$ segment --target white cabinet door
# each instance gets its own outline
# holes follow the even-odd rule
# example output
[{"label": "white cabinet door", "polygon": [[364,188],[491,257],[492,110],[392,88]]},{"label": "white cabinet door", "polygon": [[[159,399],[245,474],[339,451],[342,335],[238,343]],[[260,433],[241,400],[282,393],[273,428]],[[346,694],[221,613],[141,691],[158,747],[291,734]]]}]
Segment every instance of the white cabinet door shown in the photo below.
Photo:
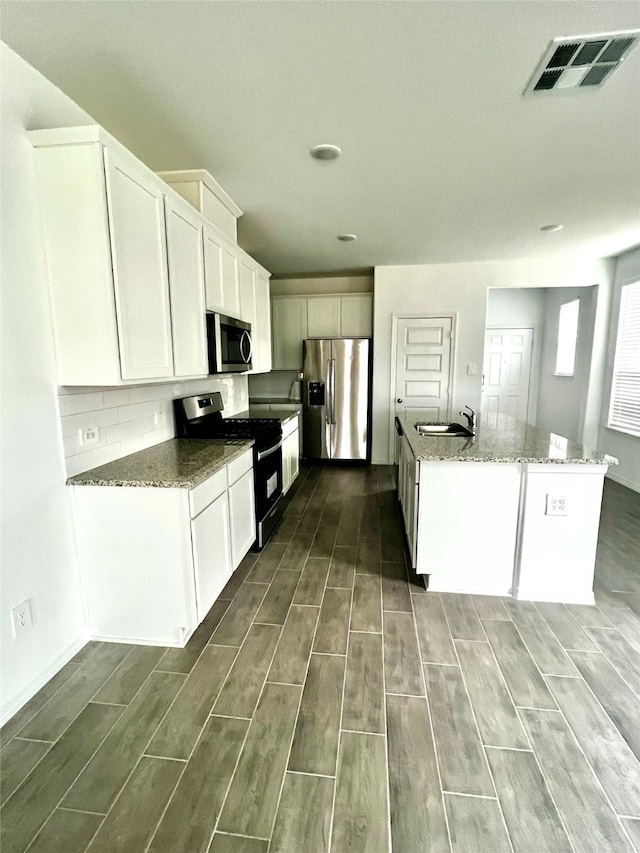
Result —
[{"label": "white cabinet door", "polygon": [[205,313],[204,280],[202,250],[202,231],[200,219],[191,211],[187,203],[183,204],[173,199],[165,198],[166,229],[172,327],[174,370],[175,376],[206,376],[208,372]]},{"label": "white cabinet door", "polygon": [[238,251],[236,247],[215,229],[211,226],[205,225],[203,229],[204,251],[204,264],[206,303],[207,310],[216,312],[240,318],[240,292],[238,272]]},{"label": "white cabinet door", "polygon": [[340,297],[309,297],[307,301],[308,337],[313,338],[324,338],[341,337],[340,323],[341,301]]},{"label": "white cabinet door", "polygon": [[240,318],[241,309],[240,306],[240,292],[238,268],[238,247],[226,241],[221,244],[221,267],[223,294],[223,309],[225,314],[233,317]]},{"label": "white cabinet door", "polygon": [[251,324],[252,329],[253,351],[253,362],[255,367],[256,355],[256,334],[257,330],[256,307],[256,294],[255,267],[250,263],[250,259],[241,256],[238,261],[239,275],[240,301],[240,319]]},{"label": "white cabinet door", "polygon": [[258,268],[255,274],[255,300],[256,322],[255,332],[252,336],[254,352],[254,372],[269,372],[272,368],[272,342],[270,288],[270,277],[266,271]]},{"label": "white cabinet door", "polygon": [[191,522],[196,589],[196,598],[198,622],[202,621],[216,598],[223,589],[233,570],[231,560],[231,545],[229,523],[229,504],[226,492],[221,495]]},{"label": "white cabinet door", "polygon": [[272,302],[273,362],[273,370],[302,370],[302,341],[308,337],[307,330],[307,298],[275,297]]},{"label": "white cabinet door", "polygon": [[222,273],[222,240],[218,232],[206,225],[203,229],[204,263],[206,307],[208,311],[224,312],[224,303]]},{"label": "white cabinet door", "polygon": [[297,429],[284,439],[282,447],[283,451],[283,492],[286,493],[298,475],[299,471],[299,432]]},{"label": "white cabinet door", "polygon": [[229,500],[229,509],[231,532],[231,542],[232,564],[233,570],[237,567],[255,540],[256,532],[253,469],[247,472],[228,489]]},{"label": "white cabinet door", "polygon": [[346,296],[341,297],[341,337],[371,337],[373,332],[373,301],[372,294],[365,293]]},{"label": "white cabinet door", "polygon": [[170,377],[173,371],[163,195],[160,182],[156,182],[142,170],[105,149],[105,167],[113,268],[122,379],[140,379]]}]

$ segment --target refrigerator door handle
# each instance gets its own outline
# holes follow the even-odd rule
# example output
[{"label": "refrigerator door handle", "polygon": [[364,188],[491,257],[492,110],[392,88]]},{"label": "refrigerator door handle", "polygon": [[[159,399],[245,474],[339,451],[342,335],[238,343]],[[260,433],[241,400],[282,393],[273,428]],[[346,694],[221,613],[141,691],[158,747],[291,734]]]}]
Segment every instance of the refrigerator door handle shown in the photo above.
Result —
[{"label": "refrigerator door handle", "polygon": [[330,426],[333,422],[333,405],[332,382],[332,360],[328,358],[327,362],[326,387],[327,391],[326,398],[326,423]]},{"label": "refrigerator door handle", "polygon": [[330,388],[331,410],[331,424],[334,425],[336,424],[335,417],[335,366],[336,360],[331,358],[330,369]]}]

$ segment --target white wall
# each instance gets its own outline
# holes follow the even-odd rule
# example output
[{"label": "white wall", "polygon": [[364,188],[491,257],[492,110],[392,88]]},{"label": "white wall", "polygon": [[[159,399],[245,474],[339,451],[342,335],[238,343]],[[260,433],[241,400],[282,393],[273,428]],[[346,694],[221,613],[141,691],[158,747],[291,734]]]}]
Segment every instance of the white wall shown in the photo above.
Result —
[{"label": "white wall", "polygon": [[[95,123],[93,119],[7,47],[0,43],[0,69],[3,83],[1,125],[2,170],[1,181],[2,209],[1,245],[2,309],[2,425],[0,607],[0,668],[1,688],[0,725],[20,708],[88,639],[81,602],[69,489],[65,488],[66,475],[82,471],[172,437],[174,430],[171,401],[173,397],[220,389],[227,414],[245,409],[248,398],[247,376],[223,377],[151,386],[112,389],[98,388],[57,388],[53,337],[38,213],[33,151],[24,131],[38,128]],[[32,630],[16,640],[11,633],[10,609],[30,598],[34,622]],[[82,427],[98,425],[101,443],[88,450],[79,445],[77,435]],[[154,422],[155,411],[165,412],[166,423],[158,427]]]},{"label": "white wall", "polygon": [[547,290],[540,288],[519,289],[506,288],[502,289],[490,289],[488,295],[486,328],[529,328],[533,330],[532,352],[527,419],[529,423],[536,424],[540,370],[540,362],[544,329],[545,297]]},{"label": "white wall", "polygon": [[[594,287],[582,288],[559,288],[547,291],[545,299],[545,319],[542,352],[538,410],[536,423],[540,427],[582,442],[582,428],[591,372],[591,358],[595,317],[592,308],[596,295]],[[555,364],[557,351],[559,312],[562,304],[576,299],[580,299],[575,367],[573,376],[555,376]]]},{"label": "white wall", "polygon": [[[544,261],[525,260],[475,263],[376,267],[374,294],[374,377],[373,400],[373,462],[389,463],[390,393],[390,364],[393,315],[438,315],[456,313],[457,332],[454,344],[454,377],[451,412],[456,412],[466,404],[480,410],[481,380],[488,288],[591,286],[610,279],[614,265],[608,260],[567,258]],[[479,368],[474,376],[467,375],[467,366],[471,362]]]},{"label": "white wall", "polygon": [[636,248],[617,258],[612,296],[606,355],[605,380],[601,403],[601,417],[598,435],[598,450],[613,455],[619,459],[619,465],[609,469],[608,476],[640,493],[640,438],[607,428],[608,413],[611,379],[613,368],[621,288],[626,284],[640,280],[640,248]]},{"label": "white wall", "polygon": [[[33,155],[24,129],[91,123],[91,118],[7,47],[0,43],[0,66],[3,85],[1,112],[2,173],[1,178],[2,212],[1,245],[2,308],[2,477],[0,602],[2,700],[0,720],[4,720],[29,698],[86,639],[82,613],[69,497],[65,485],[65,469],[55,383],[54,349],[37,208]],[[32,600],[34,628],[18,640],[12,637],[9,610],[27,598]]]}]

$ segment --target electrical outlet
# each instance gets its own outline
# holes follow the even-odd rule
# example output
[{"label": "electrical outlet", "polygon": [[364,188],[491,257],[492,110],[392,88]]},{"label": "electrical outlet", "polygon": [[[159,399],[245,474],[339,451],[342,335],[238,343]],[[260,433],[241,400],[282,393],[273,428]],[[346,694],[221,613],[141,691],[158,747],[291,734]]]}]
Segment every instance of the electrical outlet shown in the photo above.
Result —
[{"label": "electrical outlet", "polygon": [[31,604],[29,598],[11,610],[11,617],[13,636],[16,638],[30,629],[33,623],[32,619]]},{"label": "electrical outlet", "polygon": [[89,426],[79,430],[79,441],[81,446],[94,445],[99,442],[99,428],[96,426]]},{"label": "electrical outlet", "polygon": [[467,375],[471,376],[475,376],[477,373],[477,365],[474,363],[468,363],[467,366]]},{"label": "electrical outlet", "polygon": [[165,426],[166,419],[166,415],[164,411],[156,411],[154,414],[154,425],[157,427],[161,427]]},{"label": "electrical outlet", "polygon": [[551,516],[564,516],[568,515],[567,501],[565,497],[551,494],[547,494],[546,507],[546,515]]}]

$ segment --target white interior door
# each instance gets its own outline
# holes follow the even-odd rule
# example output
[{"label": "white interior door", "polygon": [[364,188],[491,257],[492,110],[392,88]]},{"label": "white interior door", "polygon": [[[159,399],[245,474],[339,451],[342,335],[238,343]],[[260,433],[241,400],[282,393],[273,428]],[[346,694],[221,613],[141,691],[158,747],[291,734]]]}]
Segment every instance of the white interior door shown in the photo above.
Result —
[{"label": "white interior door", "polygon": [[452,317],[434,318],[401,318],[397,320],[395,403],[395,414],[419,408],[429,420],[442,421],[448,417],[452,327]]},{"label": "white interior door", "polygon": [[517,421],[527,421],[527,414],[530,385],[533,333],[532,329],[496,329],[486,329],[483,376],[481,423],[492,428],[500,427],[505,429],[514,428]]}]

